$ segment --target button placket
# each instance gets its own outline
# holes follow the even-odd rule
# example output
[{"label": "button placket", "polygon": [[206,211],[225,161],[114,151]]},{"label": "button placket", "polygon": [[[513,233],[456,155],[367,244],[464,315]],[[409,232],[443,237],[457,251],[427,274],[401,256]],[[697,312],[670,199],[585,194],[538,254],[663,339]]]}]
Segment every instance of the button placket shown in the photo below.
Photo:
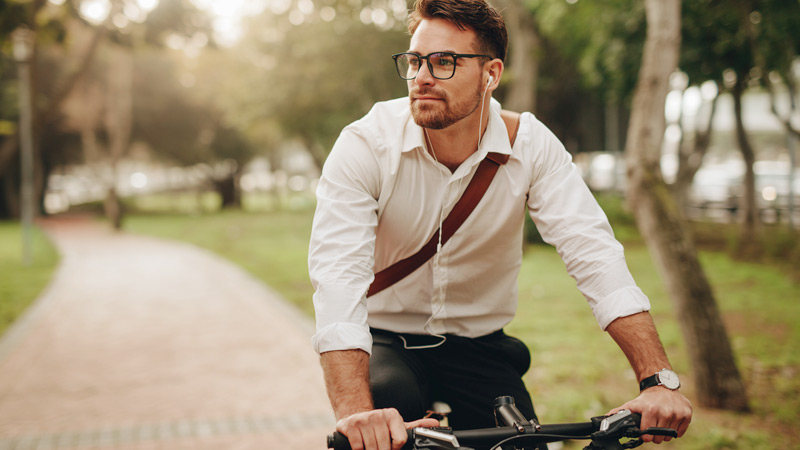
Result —
[{"label": "button placket", "polygon": [[448,259],[446,250],[442,249],[435,257],[437,260],[433,267],[433,290],[431,300],[431,319],[429,325],[429,332],[440,334],[447,332],[443,320],[447,317],[446,310],[447,274],[447,265]]}]

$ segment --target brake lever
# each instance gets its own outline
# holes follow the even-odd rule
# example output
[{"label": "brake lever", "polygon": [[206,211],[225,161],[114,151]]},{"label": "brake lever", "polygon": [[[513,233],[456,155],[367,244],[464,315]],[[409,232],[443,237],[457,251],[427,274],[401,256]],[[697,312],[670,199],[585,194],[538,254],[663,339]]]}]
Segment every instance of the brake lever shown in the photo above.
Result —
[{"label": "brake lever", "polygon": [[676,438],[679,436],[676,430],[670,428],[654,427],[650,427],[645,430],[636,430],[637,435],[632,437],[639,437],[643,435],[666,436]]},{"label": "brake lever", "polygon": [[644,435],[667,436],[677,438],[678,436],[677,431],[671,428],[651,427],[645,430],[632,429],[625,433],[626,437],[637,438],[622,444],[621,445],[623,449],[630,449],[638,447],[645,442],[640,437]]}]

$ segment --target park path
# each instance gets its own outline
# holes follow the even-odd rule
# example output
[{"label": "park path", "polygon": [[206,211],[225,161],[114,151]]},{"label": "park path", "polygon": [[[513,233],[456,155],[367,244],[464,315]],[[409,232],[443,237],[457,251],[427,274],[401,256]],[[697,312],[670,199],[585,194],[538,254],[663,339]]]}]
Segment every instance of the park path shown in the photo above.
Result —
[{"label": "park path", "polygon": [[0,449],[209,449],[311,450],[324,448],[325,435],[334,427],[316,354],[311,350],[310,337],[313,331],[309,320],[284,303],[277,295],[238,268],[205,251],[189,245],[123,233],[113,233],[101,224],[80,218],[50,218],[41,223],[63,256],[61,265],[41,297],[0,341]]}]

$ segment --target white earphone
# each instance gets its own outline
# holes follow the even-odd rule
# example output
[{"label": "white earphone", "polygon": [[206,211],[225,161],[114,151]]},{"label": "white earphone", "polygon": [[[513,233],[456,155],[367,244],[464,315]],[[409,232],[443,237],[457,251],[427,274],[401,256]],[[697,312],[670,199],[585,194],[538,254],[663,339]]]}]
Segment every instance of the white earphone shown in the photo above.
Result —
[{"label": "white earphone", "polygon": [[487,84],[491,84],[494,80],[493,76],[490,75],[488,79],[488,80]]}]

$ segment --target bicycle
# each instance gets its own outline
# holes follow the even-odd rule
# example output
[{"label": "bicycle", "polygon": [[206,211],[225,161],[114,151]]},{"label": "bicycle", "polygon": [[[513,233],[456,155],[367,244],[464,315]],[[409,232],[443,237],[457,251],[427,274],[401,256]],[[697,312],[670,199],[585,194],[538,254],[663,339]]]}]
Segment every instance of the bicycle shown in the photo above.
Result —
[{"label": "bicycle", "polygon": [[[496,399],[494,409],[497,427],[493,428],[466,430],[453,430],[449,427],[427,428],[417,428],[408,430],[408,441],[402,450],[505,450],[533,448],[540,444],[570,440],[591,440],[584,450],[618,450],[634,448],[643,443],[641,435],[656,435],[677,437],[677,431],[672,429],[653,427],[643,430],[639,429],[641,416],[628,410],[622,410],[612,415],[592,417],[588,422],[539,425],[535,420],[529,420],[516,408],[513,397],[505,396]],[[328,449],[339,450],[350,450],[349,440],[340,433],[336,432],[328,436]]]}]

